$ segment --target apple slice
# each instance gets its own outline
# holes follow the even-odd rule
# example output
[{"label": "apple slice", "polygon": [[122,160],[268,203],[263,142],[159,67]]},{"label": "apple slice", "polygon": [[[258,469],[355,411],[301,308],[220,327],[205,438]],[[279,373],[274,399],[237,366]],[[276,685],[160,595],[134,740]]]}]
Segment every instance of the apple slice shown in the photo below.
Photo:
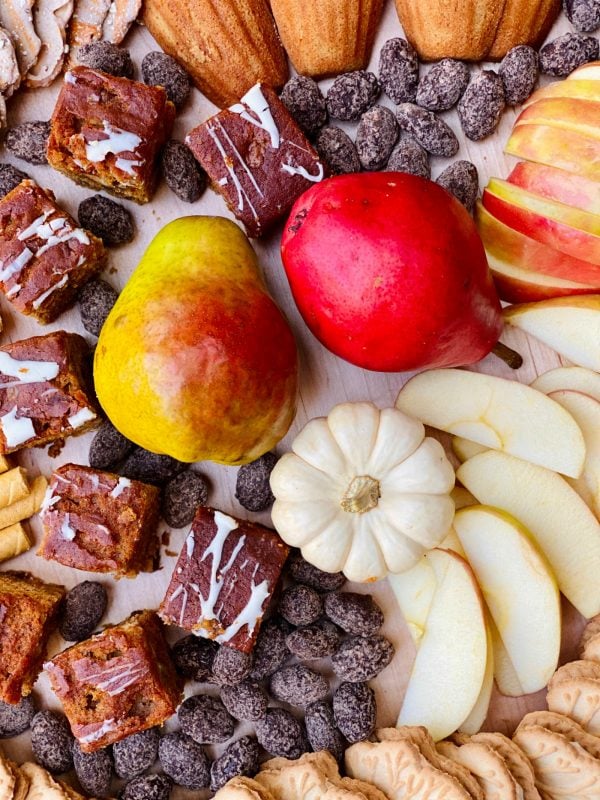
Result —
[{"label": "apple slice", "polygon": [[600,402],[600,374],[591,370],[581,367],[560,367],[548,371],[539,376],[530,386],[546,394],[557,391],[570,390],[585,394]]},{"label": "apple slice", "polygon": [[453,436],[451,442],[452,450],[461,463],[478,454],[484,452],[489,448],[467,439],[457,436]]},{"label": "apple slice", "polygon": [[514,127],[504,152],[522,159],[548,165],[600,181],[600,140],[569,131],[542,125],[523,125]]},{"label": "apple slice", "polygon": [[589,100],[574,98],[557,97],[541,99],[527,106],[518,117],[515,124],[519,126],[525,124],[544,125],[577,132],[597,139],[600,135],[600,104],[595,100]]},{"label": "apple slice", "polygon": [[[600,183],[581,176],[548,166],[531,162],[519,162],[513,169],[508,178],[509,182],[528,191],[558,202],[596,214],[600,214]],[[598,103],[599,112],[600,114],[600,103]],[[600,126],[598,132],[600,136]]]},{"label": "apple slice", "polygon": [[437,585],[435,573],[428,559],[424,556],[417,564],[410,569],[400,574],[389,574],[387,579],[397,601],[414,643],[418,647],[424,635],[428,617]]},{"label": "apple slice", "polygon": [[[463,487],[455,486],[451,492],[451,496],[454,501],[456,510],[472,505],[476,505],[477,501],[475,497]],[[446,544],[447,540],[446,538],[440,547],[443,549],[455,549],[455,547]],[[452,533],[452,529],[448,535],[449,537]]]},{"label": "apple slice", "polygon": [[542,394],[519,382],[460,369],[435,369],[418,374],[407,382],[398,395],[396,405],[400,410],[430,426],[470,440],[486,447],[503,451],[572,477],[580,477],[585,458],[585,447],[582,434],[572,417],[561,406]]},{"label": "apple slice", "polygon": [[586,63],[574,70],[567,78],[568,81],[575,80],[587,80],[596,81],[600,80],[600,61]]},{"label": "apple slice", "polygon": [[526,694],[520,683],[514,667],[494,623],[490,620],[489,624],[492,643],[494,662],[494,677],[499,691],[502,695],[510,697],[520,697]]},{"label": "apple slice", "polygon": [[466,720],[460,725],[459,730],[462,734],[472,735],[480,731],[488,715],[494,683],[494,660],[493,643],[488,619],[486,614],[486,628],[487,658],[486,665],[482,687],[478,698],[475,705]]},{"label": "apple slice", "polygon": [[512,306],[504,310],[505,322],[524,331],[538,339],[577,365],[600,372],[600,294],[584,296],[556,298],[535,303]]},{"label": "apple slice", "polygon": [[[600,289],[599,285],[592,285],[570,281],[531,270],[524,270],[520,268],[499,260],[488,252],[488,262],[499,297],[503,300],[510,303],[518,303],[535,302],[559,297],[597,293]],[[557,257],[570,258],[555,250]]]},{"label": "apple slice", "polygon": [[481,693],[487,661],[487,638],[484,608],[480,592],[471,569],[461,557],[451,552],[435,549],[426,555],[435,574],[436,588],[426,623],[425,632],[417,653],[398,719],[398,725],[424,725],[437,742],[456,730],[467,718],[473,709]]},{"label": "apple slice", "polygon": [[600,403],[592,397],[577,391],[566,390],[549,393],[550,397],[564,407],[573,417],[582,431],[586,447],[586,458],[582,475],[577,479],[569,479],[569,482],[596,515],[600,519]]},{"label": "apple slice", "polygon": [[539,89],[523,104],[523,109],[541,100],[560,97],[600,101],[600,87],[596,80],[584,79],[573,79],[573,72],[568,81],[557,81]]},{"label": "apple slice", "polygon": [[562,592],[584,617],[591,618],[600,612],[600,524],[586,504],[561,476],[544,468],[493,450],[474,457],[460,466],[457,472],[458,479],[481,503],[501,509],[518,519],[529,531],[548,560]]},{"label": "apple slice", "polygon": [[529,532],[518,520],[505,512],[492,507],[480,505],[462,509],[455,516],[454,527],[483,594],[484,599],[523,689],[525,693],[533,693],[544,688],[557,668],[561,641],[561,619],[560,598],[556,580],[544,556],[540,553]]}]

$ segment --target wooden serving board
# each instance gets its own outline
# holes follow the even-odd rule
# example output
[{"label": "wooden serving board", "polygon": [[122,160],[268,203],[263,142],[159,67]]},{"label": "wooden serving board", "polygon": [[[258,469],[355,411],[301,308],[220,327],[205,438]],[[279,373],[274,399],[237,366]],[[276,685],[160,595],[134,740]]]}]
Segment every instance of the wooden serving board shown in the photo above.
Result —
[{"label": "wooden serving board", "polygon": [[[287,437],[276,448],[280,454],[288,450],[292,439],[310,418],[327,414],[335,403],[369,399],[381,408],[393,405],[400,387],[410,375],[367,372],[346,363],[325,350],[308,331],[294,305],[279,257],[279,233],[255,243],[269,288],[290,322],[301,352],[300,394],[297,417]],[[172,531],[168,548],[163,548],[160,571],[128,580],[83,573],[37,558],[34,550],[2,565],[1,569],[28,570],[46,580],[61,583],[69,588],[86,579],[99,580],[108,588],[110,600],[105,623],[117,623],[137,608],[156,608],[161,600],[175,562],[163,550],[180,551],[188,529]],[[163,183],[151,203],[140,207],[128,203],[136,222],[136,237],[130,245],[111,250],[106,279],[120,290],[136,266],[148,244],[161,227],[173,219],[192,214],[231,216],[218,196],[209,191],[194,205],[181,203]],[[414,657],[414,648],[407,629],[386,580],[375,584],[351,586],[358,591],[372,592],[385,611],[384,633],[396,646],[395,660],[374,683],[379,707],[378,725],[394,725]],[[502,150],[517,114],[507,109],[497,132],[482,143],[469,142],[462,134],[455,111],[444,115],[461,141],[457,158],[467,158],[477,165],[482,188],[490,176],[506,177],[512,160],[504,156]],[[474,369],[529,383],[538,375],[562,363],[557,354],[513,328],[505,333],[502,340],[519,351],[525,360],[522,368],[515,372],[491,355]],[[81,325],[77,307],[62,315],[57,322],[44,328],[15,312],[2,296],[0,306],[4,322],[3,343],[59,329],[82,333],[93,343]],[[68,439],[59,456],[53,459],[43,449],[23,450],[17,460],[33,474],[49,475],[54,468],[69,461],[86,464],[92,434]],[[60,205],[76,217],[79,202],[90,194],[47,166],[34,168],[11,157],[0,143],[0,161],[9,161],[30,173],[43,186],[53,189]],[[495,693],[485,728],[511,733],[522,716],[530,710],[544,707],[544,692],[513,700]],[[21,92],[9,102],[9,123],[50,118],[60,82],[47,89]],[[236,469],[205,463],[197,468],[211,479],[210,504],[241,517],[249,516],[234,498]],[[175,138],[183,139],[186,133],[217,110],[195,89],[175,124]],[[377,71],[379,49],[389,37],[403,35],[392,0],[388,0],[374,49],[371,68]],[[563,660],[572,660],[583,620],[565,603],[565,627]],[[158,48],[146,29],[138,25],[126,41],[138,70],[144,53]],[[31,758],[28,732],[15,739],[2,741],[2,747],[9,756],[21,761]],[[41,707],[60,708],[43,675],[34,688]],[[570,29],[566,19],[560,18],[549,38]],[[449,162],[436,158],[432,160],[434,179]],[[202,797],[204,793],[177,791],[173,798]],[[57,635],[51,642],[51,655],[65,646]],[[31,522],[37,543],[41,539],[38,519]],[[199,685],[188,684],[187,693],[198,693]],[[252,517],[269,524],[268,513]],[[240,724],[236,736],[248,731]],[[208,747],[212,756],[220,750]],[[379,102],[392,105],[384,96]],[[332,82],[323,82],[324,90]]]}]

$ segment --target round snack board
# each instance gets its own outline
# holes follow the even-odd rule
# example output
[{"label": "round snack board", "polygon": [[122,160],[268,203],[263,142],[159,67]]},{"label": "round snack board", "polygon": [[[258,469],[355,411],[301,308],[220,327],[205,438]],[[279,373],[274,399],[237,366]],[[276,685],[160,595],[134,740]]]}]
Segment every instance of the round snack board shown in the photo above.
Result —
[{"label": "round snack board", "polygon": [[[292,299],[279,255],[280,229],[268,237],[253,242],[269,289],[290,322],[301,353],[300,392],[297,415],[287,436],[275,447],[278,454],[286,452],[298,431],[313,417],[326,415],[337,402],[371,400],[380,408],[393,406],[399,390],[410,375],[368,372],[352,366],[325,350],[309,332]],[[87,579],[101,582],[109,592],[109,607],[102,624],[120,622],[136,609],[158,607],[189,528],[170,531],[161,548],[160,568],[155,572],[117,581],[111,576],[73,570],[35,555],[41,532],[37,517],[29,523],[37,541],[29,552],[0,566],[2,570],[26,570],[45,580],[65,585],[69,589]],[[231,216],[220,197],[208,189],[195,204],[181,203],[162,181],[152,201],[142,207],[126,202],[135,219],[136,233],[132,243],[109,250],[109,263],[104,277],[119,291],[125,284],[154,235],[171,220],[193,214]],[[366,585],[346,584],[349,589],[372,593],[386,614],[382,633],[393,642],[397,652],[392,663],[372,684],[378,701],[378,726],[394,726],[414,656],[414,645],[386,580]],[[514,161],[502,153],[519,110],[507,109],[495,134],[478,143],[465,139],[455,110],[442,115],[460,139],[458,158],[468,159],[478,167],[481,188],[491,176],[505,177]],[[515,372],[492,354],[472,369],[528,383],[538,375],[563,363],[555,352],[511,327],[506,330],[501,340],[523,355],[523,366]],[[44,327],[18,313],[1,297],[0,304],[4,325],[2,344],[61,329],[82,334],[92,345],[96,341],[83,330],[77,305],[62,315],[56,322]],[[234,498],[237,469],[204,462],[196,467],[210,479],[209,505],[234,515],[270,524],[269,513],[249,514]],[[45,449],[24,449],[14,459],[32,475],[50,475],[53,469],[67,462],[87,464],[92,433],[67,439],[60,453],[52,459]],[[55,194],[59,205],[76,217],[79,202],[91,194],[48,166],[34,167],[16,159],[0,146],[0,160],[13,163]],[[510,734],[526,712],[544,707],[545,692],[516,699],[504,698],[495,689],[485,728]],[[22,90],[8,103],[9,125],[50,117],[60,85],[60,79],[47,89]],[[195,88],[175,121],[174,137],[182,141],[188,131],[218,110]],[[375,43],[370,68],[376,72],[380,48],[389,37],[403,35],[392,0],[387,1]],[[563,660],[575,659],[575,646],[584,622],[564,600]],[[130,49],[139,78],[141,59],[147,51],[159,49],[146,29],[136,24],[123,45]],[[19,737],[2,741],[2,749],[14,760],[31,759],[28,732]],[[42,708],[61,707],[51,691],[46,677],[42,674],[34,690]],[[450,163],[446,159],[432,158],[433,179]],[[561,15],[549,38],[571,29]],[[66,646],[57,633],[50,642],[50,656]],[[175,789],[173,798],[200,797],[210,794]],[[235,738],[251,730],[251,725],[239,724]],[[198,684],[187,683],[186,694],[198,693]],[[208,746],[208,752],[215,756],[223,747]],[[379,102],[392,107],[391,101],[382,96]],[[172,640],[179,634],[174,629],[168,633]],[[169,529],[161,520],[159,533]],[[330,81],[322,81],[322,89],[330,85]]]}]

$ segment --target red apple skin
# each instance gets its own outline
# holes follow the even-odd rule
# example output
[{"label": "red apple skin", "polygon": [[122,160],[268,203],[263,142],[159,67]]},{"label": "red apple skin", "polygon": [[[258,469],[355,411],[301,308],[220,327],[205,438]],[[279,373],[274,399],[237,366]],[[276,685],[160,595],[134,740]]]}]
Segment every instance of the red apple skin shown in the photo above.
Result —
[{"label": "red apple skin", "polygon": [[284,230],[281,250],[283,263],[296,304],[310,330],[330,351],[353,364],[370,370],[391,372],[471,364],[485,357],[497,342],[503,326],[499,302],[482,245],[473,220],[461,204],[444,189],[427,180],[403,173],[385,172],[337,176],[311,188],[296,202]]}]

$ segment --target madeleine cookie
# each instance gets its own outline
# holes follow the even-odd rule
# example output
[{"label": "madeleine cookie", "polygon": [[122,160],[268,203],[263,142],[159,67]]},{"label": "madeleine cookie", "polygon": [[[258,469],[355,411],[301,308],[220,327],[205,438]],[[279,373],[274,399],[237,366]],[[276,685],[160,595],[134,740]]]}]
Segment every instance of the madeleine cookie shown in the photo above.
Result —
[{"label": "madeleine cookie", "polygon": [[600,680],[588,678],[571,678],[548,690],[546,701],[550,711],[564,714],[577,722],[589,733],[595,735],[600,735]]},{"label": "madeleine cookie", "polygon": [[567,663],[558,669],[551,678],[548,684],[548,690],[553,689],[568,680],[581,678],[585,679],[600,680],[600,663],[588,660],[580,660]]},{"label": "madeleine cookie", "polygon": [[235,777],[227,782],[214,796],[214,800],[275,800],[272,794],[264,787],[253,779],[244,777]]},{"label": "madeleine cookie", "polygon": [[523,800],[540,800],[540,796],[535,784],[535,776],[533,768],[526,755],[517,744],[503,734],[495,732],[480,732],[471,737],[472,741],[487,745],[497,752],[504,760],[510,772],[523,791]]},{"label": "madeleine cookie", "polygon": [[517,730],[533,726],[538,726],[562,735],[570,741],[582,747],[593,757],[600,759],[600,738],[588,733],[576,722],[565,715],[549,711],[535,711],[526,715],[521,722]]},{"label": "madeleine cookie", "polygon": [[521,800],[522,792],[520,788],[501,755],[486,744],[468,741],[459,746],[452,743],[444,743],[443,753],[468,769],[477,779],[483,791],[485,800]]}]

